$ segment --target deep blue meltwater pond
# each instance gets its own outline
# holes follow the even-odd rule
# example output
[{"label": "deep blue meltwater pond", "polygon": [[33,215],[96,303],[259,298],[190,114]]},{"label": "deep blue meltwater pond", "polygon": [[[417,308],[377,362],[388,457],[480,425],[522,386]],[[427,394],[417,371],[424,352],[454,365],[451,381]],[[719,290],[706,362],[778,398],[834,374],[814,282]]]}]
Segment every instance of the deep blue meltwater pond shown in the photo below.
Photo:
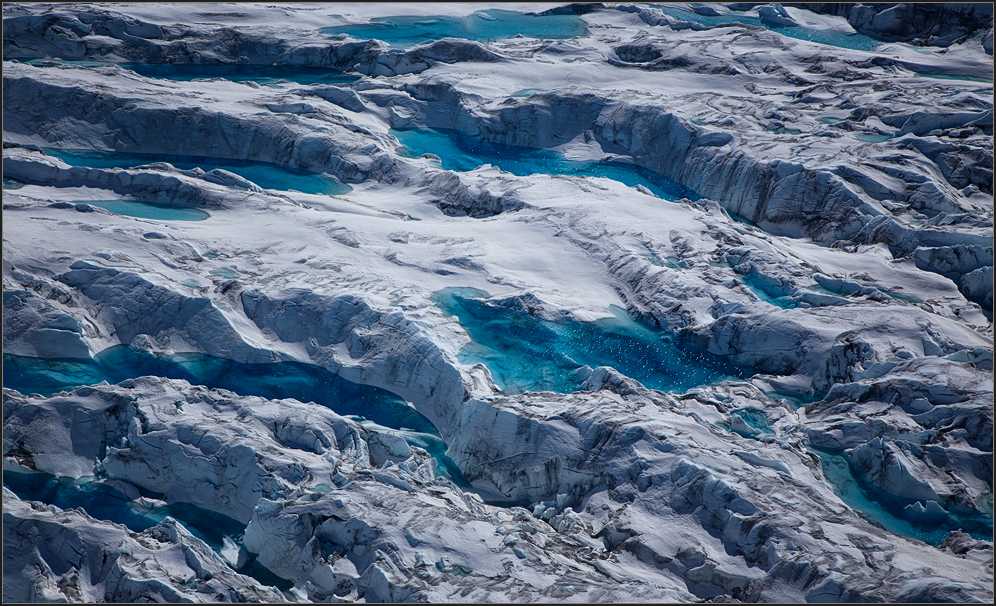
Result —
[{"label": "deep blue meltwater pond", "polygon": [[520,35],[530,38],[545,39],[567,39],[587,35],[586,23],[577,15],[537,15],[499,9],[488,9],[462,17],[442,16],[398,16],[373,18],[367,23],[353,24],[322,28],[318,31],[324,34],[333,35],[345,34],[359,40],[376,39],[384,41],[397,48],[407,48],[426,42],[449,37],[485,42],[510,38]]},{"label": "deep blue meltwater pond", "polygon": [[664,333],[647,328],[633,321],[620,309],[614,308],[615,317],[589,322],[540,320],[523,312],[488,304],[486,292],[467,288],[448,288],[436,293],[433,299],[444,312],[455,315],[472,340],[458,355],[459,362],[467,364],[485,363],[498,386],[505,392],[550,391],[568,393],[581,388],[575,372],[583,366],[609,366],[653,389],[676,392],[734,377],[744,376],[741,370],[715,356],[682,348]]},{"label": "deep blue meltwater pond", "polygon": [[[176,503],[164,505],[145,505],[138,501],[133,501],[117,490],[92,478],[60,478],[46,473],[25,473],[3,471],[3,484],[22,500],[37,501],[64,509],[81,508],[93,518],[121,524],[134,532],[141,532],[158,524],[167,516],[171,516],[212,549],[227,559],[235,570],[252,577],[264,585],[274,586],[283,591],[289,590],[294,584],[275,575],[251,558],[241,566],[236,566],[246,524],[221,514],[187,503]],[[142,494],[162,501],[164,495]]]},{"label": "deep blue meltwater pond", "polygon": [[187,503],[145,506],[130,500],[122,493],[98,481],[83,479],[77,481],[70,478],[58,478],[49,474],[3,471],[3,483],[22,499],[39,501],[65,509],[81,507],[94,518],[112,521],[124,525],[137,533],[158,524],[168,515],[180,520],[193,533],[218,552],[223,548],[225,536],[234,537],[243,533],[245,525],[234,519]]},{"label": "deep blue meltwater pond", "polygon": [[234,173],[264,188],[283,191],[294,190],[310,194],[339,195],[352,189],[330,174],[305,171],[269,163],[185,155],[133,153],[81,150],[63,150],[46,148],[44,152],[73,166],[83,166],[93,168],[113,168],[126,169],[158,162],[168,162],[177,168],[187,170],[199,168],[205,171],[221,169]]},{"label": "deep blue meltwater pond", "polygon": [[459,484],[465,483],[456,466],[445,455],[446,446],[434,425],[397,395],[380,388],[354,383],[320,367],[294,362],[248,364],[198,353],[154,354],[124,345],[108,348],[93,359],[47,359],[3,354],[3,385],[23,393],[37,393],[44,396],[106,381],[114,384],[126,379],[149,375],[186,380],[192,384],[229,390],[240,395],[277,399],[292,398],[304,402],[314,402],[363,423],[368,421],[400,432],[409,443],[427,449],[439,462],[438,473]]},{"label": "deep blue meltwater pond", "polygon": [[504,171],[523,176],[534,174],[550,174],[609,178],[631,186],[642,185],[658,197],[669,200],[677,200],[686,197],[693,200],[701,198],[696,192],[662,175],[632,164],[617,162],[579,161],[568,160],[561,153],[543,149],[490,143],[451,129],[391,129],[390,131],[403,145],[402,153],[410,157],[419,157],[429,152],[440,158],[442,168],[457,171],[469,171],[485,164],[490,164]]},{"label": "deep blue meltwater pond", "polygon": [[111,383],[147,375],[186,380],[193,384],[230,390],[241,395],[262,397],[272,399],[293,398],[303,402],[312,401],[330,408],[341,415],[356,415],[390,428],[403,428],[438,435],[434,426],[399,397],[383,389],[351,382],[336,374],[316,366],[294,362],[248,364],[198,353],[155,354],[120,344],[105,350],[90,360],[50,359],[5,355],[3,384],[24,393],[38,393],[45,396],[61,391],[106,380]]}]

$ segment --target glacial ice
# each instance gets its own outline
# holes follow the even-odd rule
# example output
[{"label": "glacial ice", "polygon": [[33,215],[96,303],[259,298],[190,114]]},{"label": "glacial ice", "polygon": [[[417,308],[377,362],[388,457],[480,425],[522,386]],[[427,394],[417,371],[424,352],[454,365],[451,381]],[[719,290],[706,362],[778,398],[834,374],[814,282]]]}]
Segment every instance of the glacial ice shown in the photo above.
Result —
[{"label": "glacial ice", "polygon": [[[376,4],[193,6],[182,16],[160,5],[4,5],[4,600],[152,601],[992,601],[993,272],[991,7],[984,5],[577,4],[556,7],[411,4],[404,22]],[[181,213],[208,213],[209,221],[175,221]],[[148,205],[166,214],[117,212]]]}]

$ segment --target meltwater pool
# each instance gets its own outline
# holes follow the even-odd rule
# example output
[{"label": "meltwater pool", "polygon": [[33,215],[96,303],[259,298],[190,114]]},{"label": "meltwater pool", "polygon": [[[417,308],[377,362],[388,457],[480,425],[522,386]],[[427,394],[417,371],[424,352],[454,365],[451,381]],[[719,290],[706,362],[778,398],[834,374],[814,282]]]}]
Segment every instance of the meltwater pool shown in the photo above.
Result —
[{"label": "meltwater pool", "polygon": [[647,328],[630,319],[622,309],[612,308],[615,317],[589,322],[541,320],[519,311],[487,304],[488,293],[468,288],[448,288],[434,294],[434,301],[444,312],[456,316],[473,341],[462,349],[457,358],[464,364],[484,363],[501,389],[507,393],[544,390],[567,393],[581,388],[575,372],[583,366],[609,366],[653,389],[678,392],[730,378],[744,376],[744,371],[711,354],[684,349],[665,333]]},{"label": "meltwater pool", "polygon": [[[158,504],[145,505],[142,501],[132,501],[122,493],[94,478],[65,478],[43,473],[26,473],[3,471],[3,484],[22,500],[35,501],[65,509],[81,508],[93,518],[121,524],[133,532],[141,532],[158,524],[167,516],[172,517],[193,534],[226,559],[234,570],[252,577],[264,585],[274,586],[283,591],[289,590],[293,583],[277,576],[262,566],[252,557],[238,567],[239,553],[246,525],[226,516],[188,503]],[[146,493],[145,495],[163,501],[164,495]]]},{"label": "meltwater pool", "polygon": [[900,500],[893,498],[891,502],[856,476],[847,458],[842,453],[814,447],[808,449],[819,457],[824,477],[829,481],[837,495],[849,506],[871,522],[895,534],[915,538],[935,546],[940,545],[953,530],[962,530],[978,540],[993,541],[993,515],[960,512],[948,509],[944,518],[927,521],[910,520],[903,510],[905,506],[915,503],[913,499]]}]

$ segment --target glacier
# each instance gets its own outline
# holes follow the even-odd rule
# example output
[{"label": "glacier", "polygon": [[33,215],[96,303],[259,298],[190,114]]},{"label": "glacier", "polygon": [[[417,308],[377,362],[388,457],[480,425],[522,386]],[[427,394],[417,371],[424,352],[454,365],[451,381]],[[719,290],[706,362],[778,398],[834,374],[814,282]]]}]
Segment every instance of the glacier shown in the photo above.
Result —
[{"label": "glacier", "polygon": [[5,4],[3,8],[3,308],[4,602],[138,602],[686,602],[993,601],[993,6],[983,4],[525,3],[391,4],[187,4],[183,14],[158,4]]}]

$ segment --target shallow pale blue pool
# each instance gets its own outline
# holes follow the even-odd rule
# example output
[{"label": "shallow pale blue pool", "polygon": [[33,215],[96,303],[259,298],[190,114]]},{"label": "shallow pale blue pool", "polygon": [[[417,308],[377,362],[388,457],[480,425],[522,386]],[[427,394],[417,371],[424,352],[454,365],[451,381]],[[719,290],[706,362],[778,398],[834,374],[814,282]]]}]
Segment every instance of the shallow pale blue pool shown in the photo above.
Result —
[{"label": "shallow pale blue pool", "polygon": [[209,213],[199,209],[149,203],[140,201],[126,200],[83,200],[78,202],[100,207],[117,214],[133,217],[165,221],[201,221],[210,217]]},{"label": "shallow pale blue pool", "polygon": [[856,138],[862,141],[867,142],[876,143],[883,142],[887,141],[893,137],[891,135],[887,135],[871,133],[863,133],[856,135]]},{"label": "shallow pale blue pool", "polygon": [[490,9],[473,13],[464,17],[440,16],[398,16],[372,18],[370,22],[321,28],[320,33],[331,35],[345,34],[359,40],[376,39],[384,41],[397,48],[409,48],[422,43],[449,37],[485,42],[510,38],[520,35],[528,38],[547,39],[567,39],[587,35],[586,23],[577,15],[537,15],[499,9]]},{"label": "shallow pale blue pool", "polygon": [[555,321],[540,320],[522,312],[486,304],[487,293],[475,289],[448,288],[434,294],[433,299],[444,312],[456,316],[473,341],[458,353],[459,361],[466,364],[485,363],[498,386],[507,393],[544,390],[567,393],[580,389],[580,384],[575,373],[582,366],[609,366],[651,388],[666,391],[681,391],[744,374],[741,370],[710,354],[682,349],[662,332],[654,331],[634,322],[620,309],[613,309],[616,317],[593,322]]},{"label": "shallow pale blue pool", "polygon": [[694,200],[701,198],[696,192],[662,175],[635,165],[619,162],[575,161],[566,159],[562,154],[549,150],[492,143],[471,137],[459,131],[448,129],[391,129],[391,133],[405,146],[400,152],[410,157],[419,157],[428,152],[439,157],[443,168],[456,171],[469,171],[485,164],[490,164],[504,171],[523,176],[534,174],[550,174],[609,178],[631,186],[642,185],[658,197],[669,200],[687,198]]},{"label": "shallow pale blue pool", "polygon": [[708,16],[700,15],[690,11],[663,5],[651,4],[651,6],[660,10],[665,14],[676,19],[711,26],[739,23],[763,27],[787,37],[854,50],[867,51],[872,51],[884,42],[863,34],[838,32],[830,30],[814,29],[800,25],[796,26],[781,25],[768,22],[755,17],[749,17],[737,12],[718,16]]},{"label": "shallow pale blue pool", "polygon": [[529,97],[535,94],[543,93],[549,91],[546,89],[530,89],[522,89],[511,94],[510,97],[516,98],[520,98]]},{"label": "shallow pale blue pool", "polygon": [[84,150],[65,150],[45,148],[46,154],[64,161],[72,166],[84,166],[94,168],[132,168],[157,162],[167,162],[178,168],[187,170],[197,168],[207,171],[221,169],[237,174],[263,188],[283,191],[296,190],[302,193],[336,195],[351,191],[351,187],[329,174],[300,170],[268,163],[196,156],[165,154],[145,154]]},{"label": "shallow pale blue pool", "polygon": [[[752,432],[763,434],[773,434],[774,432],[771,428],[766,414],[762,410],[751,408],[742,408],[729,411],[731,416],[735,415],[745,422],[745,423]],[[753,433],[749,434],[737,429],[731,429],[734,433],[749,438],[753,437]]]}]

